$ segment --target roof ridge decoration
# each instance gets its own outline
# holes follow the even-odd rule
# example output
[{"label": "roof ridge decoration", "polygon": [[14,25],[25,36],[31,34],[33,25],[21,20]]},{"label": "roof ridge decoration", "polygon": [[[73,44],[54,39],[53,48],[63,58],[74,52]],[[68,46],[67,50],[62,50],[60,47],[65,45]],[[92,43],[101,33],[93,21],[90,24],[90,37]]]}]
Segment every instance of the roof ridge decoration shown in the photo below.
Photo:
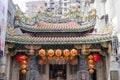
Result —
[{"label": "roof ridge decoration", "polygon": [[[62,18],[60,19],[52,17],[47,17],[47,18],[43,16],[41,18],[41,15],[36,15],[35,17],[31,18],[27,18],[23,15],[17,16],[16,19],[16,25],[20,27],[18,28],[20,28],[27,31],[32,32],[80,32],[88,30],[94,28],[96,21],[96,10],[91,10],[89,15],[81,18],[81,16],[79,19],[65,18],[66,19]],[[47,23],[41,27],[39,26],[41,22]],[[71,24],[68,23],[72,23],[72,22],[77,23],[75,24],[77,25]],[[65,24],[69,24],[69,25],[66,26]],[[53,25],[48,25],[48,24],[52,24]],[[64,26],[59,26],[62,25]],[[72,27],[69,27],[70,26]]]},{"label": "roof ridge decoration", "polygon": [[116,38],[116,36],[112,36],[108,34],[104,34],[100,35],[100,33],[97,37],[97,35],[93,35],[78,37],[65,37],[67,36],[63,37],[38,37],[24,36],[10,36],[6,38],[6,42],[16,43],[23,44],[87,44],[91,43],[89,44],[100,43],[110,41],[114,38]]}]

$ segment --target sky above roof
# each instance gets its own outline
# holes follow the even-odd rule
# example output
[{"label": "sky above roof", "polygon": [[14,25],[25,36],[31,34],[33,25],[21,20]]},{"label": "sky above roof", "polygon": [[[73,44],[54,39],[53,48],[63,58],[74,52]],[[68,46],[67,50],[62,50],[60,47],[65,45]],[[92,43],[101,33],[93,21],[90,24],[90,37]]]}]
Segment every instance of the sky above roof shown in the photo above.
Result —
[{"label": "sky above roof", "polygon": [[25,4],[26,2],[31,1],[50,1],[48,0],[13,0],[14,5],[15,4],[19,4],[18,5],[23,12],[25,12],[26,5]]}]

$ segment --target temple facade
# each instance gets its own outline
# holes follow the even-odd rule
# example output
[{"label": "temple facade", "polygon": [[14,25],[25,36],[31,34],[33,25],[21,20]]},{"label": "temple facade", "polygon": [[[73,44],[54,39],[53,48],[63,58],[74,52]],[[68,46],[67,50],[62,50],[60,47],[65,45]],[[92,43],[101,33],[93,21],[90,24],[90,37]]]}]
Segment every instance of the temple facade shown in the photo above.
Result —
[{"label": "temple facade", "polygon": [[[15,21],[15,25],[14,28],[10,26],[7,27],[6,34],[6,44],[5,46],[6,64],[7,67],[6,70],[7,79],[10,80],[119,80],[119,74],[115,75],[114,76],[114,71],[116,71],[116,63],[114,65],[114,59],[112,63],[112,61],[113,57],[111,56],[117,53],[117,37],[113,35],[112,36],[112,31],[111,29],[107,27],[103,29],[102,25],[96,24],[97,21],[99,16],[96,15],[96,9],[92,9],[84,15],[77,14],[81,12],[72,12],[66,16],[70,16],[66,18],[60,18],[51,16],[50,14],[46,16],[46,13],[39,12],[35,17],[29,18],[25,17],[22,12],[18,10],[16,13]],[[101,26],[101,28],[96,28],[100,30],[95,31],[96,26]],[[88,1],[86,4],[89,5]],[[114,70],[110,68],[114,68],[115,70]],[[101,33],[97,33],[97,31],[99,32]],[[84,14],[83,11],[82,14]],[[113,72],[110,71],[113,70]]]}]

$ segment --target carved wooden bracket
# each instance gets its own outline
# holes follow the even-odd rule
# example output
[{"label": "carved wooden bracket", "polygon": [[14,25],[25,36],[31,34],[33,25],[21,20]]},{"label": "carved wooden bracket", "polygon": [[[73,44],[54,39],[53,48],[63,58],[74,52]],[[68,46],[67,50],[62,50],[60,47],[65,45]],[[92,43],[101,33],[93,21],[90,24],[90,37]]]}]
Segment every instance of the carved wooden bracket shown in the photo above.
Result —
[{"label": "carved wooden bracket", "polygon": [[36,49],[37,50],[41,48],[41,45],[25,45],[23,46],[27,49],[29,49],[30,56],[31,55],[33,55]]},{"label": "carved wooden bracket", "polygon": [[73,46],[77,49],[82,49],[82,45],[75,45]]},{"label": "carved wooden bracket", "polygon": [[[91,46],[91,44],[83,44],[82,47],[82,54],[84,55],[88,55],[90,53],[85,49],[89,49]],[[88,52],[88,53],[87,54],[87,52]]]},{"label": "carved wooden bracket", "polygon": [[104,47],[108,47],[108,43],[101,43],[101,46]]},{"label": "carved wooden bracket", "polygon": [[16,45],[12,44],[6,44],[5,47],[5,55],[10,54],[8,55],[12,55],[10,56],[14,55],[14,52],[10,52],[9,53],[8,48],[12,48]]},{"label": "carved wooden bracket", "polygon": [[112,47],[110,43],[108,45],[108,53],[111,53],[112,51]]}]

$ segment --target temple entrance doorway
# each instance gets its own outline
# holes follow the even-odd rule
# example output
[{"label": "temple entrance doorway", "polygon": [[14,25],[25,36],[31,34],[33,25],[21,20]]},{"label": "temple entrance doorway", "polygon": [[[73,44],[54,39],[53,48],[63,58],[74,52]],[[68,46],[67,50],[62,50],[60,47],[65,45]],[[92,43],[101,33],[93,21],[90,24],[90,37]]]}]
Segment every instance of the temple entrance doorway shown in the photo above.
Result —
[{"label": "temple entrance doorway", "polygon": [[49,80],[66,80],[66,64],[62,65],[64,64],[53,64],[55,65],[51,64],[49,66]]}]

